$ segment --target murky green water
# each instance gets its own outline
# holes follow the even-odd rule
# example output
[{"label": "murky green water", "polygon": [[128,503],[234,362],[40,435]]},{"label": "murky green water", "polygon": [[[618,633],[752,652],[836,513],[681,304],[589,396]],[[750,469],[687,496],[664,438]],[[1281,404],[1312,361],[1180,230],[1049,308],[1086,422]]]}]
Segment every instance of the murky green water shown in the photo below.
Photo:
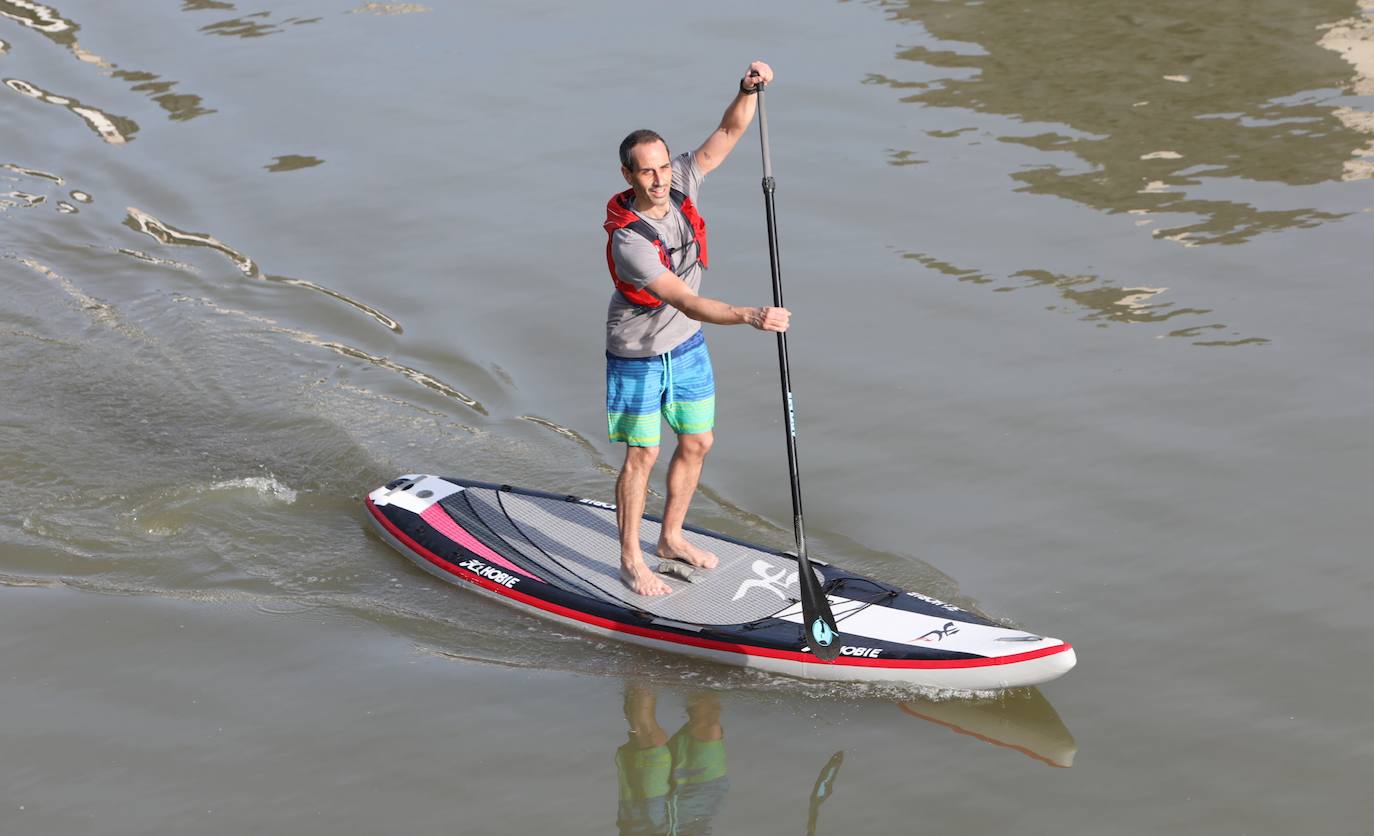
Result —
[{"label": "murky green water", "polygon": [[[678,833],[1361,833],[1374,823],[1363,784],[1374,759],[1368,673],[1371,420],[1368,239],[1374,226],[1374,7],[1368,2],[974,2],[697,4],[672,10],[599,4],[101,2],[0,2],[0,485],[0,700],[0,831],[27,834],[289,832],[599,833],[670,828],[662,796],[621,807],[626,727],[646,723],[726,758],[724,779],[672,797]],[[606,297],[600,207],[620,185],[613,148],[627,130],[649,124],[686,149],[712,130],[743,67],[757,57],[779,72],[768,99],[809,537],[819,555],[1074,642],[1081,665],[1048,687],[988,699],[813,686],[666,657],[557,631],[431,580],[368,533],[359,498],[399,472],[425,469],[609,499],[619,452],[603,441],[601,339]],[[720,420],[694,523],[785,546],[791,518],[772,343],[751,330],[714,328]],[[752,133],[702,190],[714,257],[705,292],[743,305],[769,294],[756,136]]]}]

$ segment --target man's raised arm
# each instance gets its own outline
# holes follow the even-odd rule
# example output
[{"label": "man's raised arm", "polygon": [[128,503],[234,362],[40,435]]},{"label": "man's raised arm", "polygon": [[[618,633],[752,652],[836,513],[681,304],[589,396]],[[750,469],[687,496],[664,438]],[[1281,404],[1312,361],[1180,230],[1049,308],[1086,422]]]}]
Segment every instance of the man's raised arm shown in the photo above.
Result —
[{"label": "man's raised arm", "polygon": [[694,153],[696,161],[703,174],[710,172],[719,166],[729,154],[752,121],[756,108],[756,99],[755,95],[757,84],[770,84],[774,74],[770,66],[763,61],[753,61],[740,82],[740,90],[726,110],[719,125]]}]

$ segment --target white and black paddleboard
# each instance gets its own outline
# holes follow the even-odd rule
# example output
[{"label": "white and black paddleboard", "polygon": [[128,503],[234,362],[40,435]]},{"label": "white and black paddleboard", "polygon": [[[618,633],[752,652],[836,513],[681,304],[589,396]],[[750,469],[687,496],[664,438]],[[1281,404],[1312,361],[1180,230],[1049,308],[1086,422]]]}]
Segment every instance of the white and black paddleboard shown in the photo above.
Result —
[{"label": "white and black paddleboard", "polygon": [[[365,501],[370,517],[384,539],[425,570],[529,613],[576,628],[656,649],[815,680],[899,682],[937,688],[981,690],[1035,685],[1055,679],[1076,665],[1074,649],[1064,641],[1007,628],[957,606],[855,574],[831,564],[810,560],[838,623],[842,651],[828,663],[809,652],[803,632],[797,557],[692,527],[698,545],[718,555],[720,562],[714,570],[692,572],[691,582],[665,576],[672,594],[642,597],[625,588],[618,577],[619,543],[614,506],[590,500],[463,479],[407,474],[372,492]],[[646,515],[641,530],[644,552],[653,566],[660,521]]]}]

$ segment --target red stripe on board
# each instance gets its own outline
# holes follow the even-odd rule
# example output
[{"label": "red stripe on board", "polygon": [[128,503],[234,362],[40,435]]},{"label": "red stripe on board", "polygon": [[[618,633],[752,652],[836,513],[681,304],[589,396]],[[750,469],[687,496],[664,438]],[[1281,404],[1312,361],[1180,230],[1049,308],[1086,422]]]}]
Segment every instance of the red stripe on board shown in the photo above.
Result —
[{"label": "red stripe on board", "polygon": [[439,504],[435,503],[429,506],[420,516],[430,525],[442,534],[487,561],[519,574],[544,582],[542,578],[517,566],[494,552],[455,522]]},{"label": "red stripe on board", "polygon": [[779,650],[682,635],[630,625],[559,605],[495,583],[458,566],[427,550],[386,518],[368,496],[366,503],[370,512],[390,533],[418,555],[462,580],[533,607],[590,625],[652,639],[751,656],[760,656],[804,663],[873,668],[916,669],[949,669],[985,667],[1014,664],[1060,653],[1071,649],[1069,643],[1008,656],[952,660],[890,660],[843,656],[827,662],[807,652]]}]

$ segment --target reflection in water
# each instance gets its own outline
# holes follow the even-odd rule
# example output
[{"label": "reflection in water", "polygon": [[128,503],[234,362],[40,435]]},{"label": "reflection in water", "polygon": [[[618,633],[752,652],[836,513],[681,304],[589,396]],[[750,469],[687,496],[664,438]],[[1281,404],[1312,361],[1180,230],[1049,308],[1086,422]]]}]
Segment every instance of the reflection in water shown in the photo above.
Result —
[{"label": "reflection in water", "polygon": [[147,94],[175,120],[187,120],[216,111],[201,107],[201,97],[189,94],[175,94],[170,91],[178,82],[160,80],[159,76],[148,72],[120,69],[114,64],[84,49],[75,37],[81,26],[65,18],[54,8],[28,0],[0,0],[0,18],[7,18],[44,35],[50,40],[68,49],[78,60],[107,70],[114,77],[133,82],[131,89]]},{"label": "reflection in water", "polygon": [[324,161],[312,156],[290,155],[276,157],[275,162],[264,167],[267,171],[276,172],[283,172],[297,170],[321,165]]},{"label": "reflection in water", "polygon": [[429,11],[428,7],[415,3],[400,3],[366,2],[359,7],[351,10],[351,14],[368,13],[379,15],[391,15],[417,13]]},{"label": "reflection in water", "polygon": [[34,208],[46,202],[46,196],[19,191],[0,193],[0,211],[13,207],[28,208]]},{"label": "reflection in water", "polygon": [[[626,681],[623,706],[628,728],[628,741],[614,753],[619,782],[617,821],[620,836],[709,836],[714,830],[713,821],[722,809],[730,787],[719,698],[714,691],[698,691],[688,698],[685,723],[670,737],[657,721],[657,695],[649,685]],[[836,752],[822,767],[813,786],[808,805],[807,835],[816,836],[821,805],[833,794],[844,752]]]},{"label": "reflection in water", "polygon": [[131,89],[136,92],[150,94],[152,99],[167,112],[172,120],[185,120],[215,112],[200,106],[200,97],[188,94],[175,94],[170,92],[177,82],[161,80],[156,74],[140,71],[113,70],[113,77],[133,82]]},{"label": "reflection in water", "polygon": [[268,274],[261,277],[268,281],[299,287],[320,293],[342,302],[364,313],[390,330],[400,334],[403,330],[398,322],[380,310],[358,300],[353,299],[339,292],[308,280]]},{"label": "reflection in water", "polygon": [[127,207],[128,215],[124,223],[132,229],[147,234],[166,245],[206,247],[224,253],[247,278],[261,278],[261,272],[252,259],[242,254],[210,235],[202,233],[186,232],[163,222],[153,216],[134,207]]},{"label": "reflection in water", "polygon": [[[1042,0],[1036,3],[908,1],[886,7],[892,18],[916,22],[943,44],[913,46],[898,55],[936,70],[929,82],[904,82],[873,75],[869,81],[914,89],[903,101],[1010,116],[1020,122],[1059,125],[1053,130],[998,138],[1044,151],[1072,153],[1081,163],[1068,168],[1051,162],[1012,175],[1028,192],[1061,196],[1105,211],[1194,216],[1192,221],[1153,230],[1156,237],[1188,244],[1236,244],[1270,231],[1318,225],[1345,216],[1300,206],[1256,206],[1245,200],[1218,197],[1218,185],[1238,180],[1307,185],[1343,179],[1350,159],[1363,157],[1369,138],[1343,119],[1329,100],[1350,82],[1350,66],[1320,44],[1321,28],[1358,12],[1355,0],[1315,0],[1297,5],[1283,0],[1223,0],[1202,5],[1176,0],[1146,4],[1117,0],[1085,4],[1069,0]],[[1353,24],[1324,33],[1348,45]]]},{"label": "reflection in water", "polygon": [[200,31],[210,34],[232,37],[249,38],[265,37],[285,31],[284,26],[303,25],[319,22],[322,18],[287,18],[277,23],[265,22],[273,13],[265,11],[217,22],[201,27]]},{"label": "reflection in water", "polygon": [[843,763],[844,755],[843,751],[837,751],[825,764],[818,775],[811,794],[808,812],[807,836],[816,836],[820,805],[830,797],[833,791],[839,770]]},{"label": "reflection in water", "polygon": [[149,235],[165,245],[204,247],[218,251],[227,256],[246,277],[299,287],[323,294],[346,304],[364,313],[394,332],[400,333],[402,329],[397,321],[374,307],[311,281],[289,277],[263,274],[253,260],[208,234],[183,231],[163,222],[149,214],[133,207],[129,207],[125,225],[135,230]]},{"label": "reflection in water", "polygon": [[994,700],[983,702],[957,700],[941,701],[914,699],[901,703],[899,707],[906,713],[984,742],[1016,751],[1054,767],[1067,768],[1072,766],[1077,750],[1077,744],[1053,707],[1037,688],[1002,691]]},{"label": "reflection in water", "polygon": [[78,27],[62,18],[60,14],[50,7],[28,0],[4,0],[0,5],[0,16],[12,19],[32,29],[51,35],[73,34]]},{"label": "reflection in water", "polygon": [[1357,95],[1366,96],[1374,95],[1374,0],[1359,0],[1359,14],[1325,27],[1326,32],[1320,40],[1321,45],[1338,53],[1356,69],[1352,92]]},{"label": "reflection in water", "polygon": [[[719,696],[713,691],[697,691],[687,698],[686,720],[672,736],[657,721],[657,693],[650,684],[626,680],[623,705],[629,740],[614,752],[619,781],[618,824],[621,835],[706,834],[713,832],[713,821],[722,809],[730,787]],[[898,704],[902,712],[974,739],[1014,751],[1056,768],[1071,768],[1078,747],[1053,707],[1037,688],[1002,691],[994,700],[978,701],[912,698]],[[821,805],[833,794],[845,754],[837,751],[820,769],[810,795],[807,834],[815,834]]]},{"label": "reflection in water", "polygon": [[[1356,69],[1351,91],[1358,96],[1374,96],[1374,0],[1360,0],[1359,7],[1361,14],[1330,26],[1320,41],[1321,45],[1336,52]],[[1345,107],[1335,109],[1335,114],[1347,127],[1371,137],[1370,141],[1344,164],[1344,180],[1374,179],[1374,112]]]},{"label": "reflection in water", "polygon": [[[961,267],[923,253],[903,253],[904,258],[915,261],[928,268],[961,281],[992,286],[996,292],[1010,292],[1031,288],[1053,288],[1067,304],[1064,309],[1071,312],[1088,311],[1082,320],[1096,322],[1103,328],[1109,323],[1158,323],[1182,316],[1202,316],[1211,312],[1208,308],[1174,307],[1174,303],[1156,300],[1169,288],[1134,286],[1114,286],[1095,274],[1063,275],[1044,270],[1024,270],[1011,274],[1004,283],[975,269]],[[1229,330],[1227,325],[1208,323],[1175,330],[1166,334],[1172,337],[1193,338],[1207,332],[1217,338],[1205,341],[1195,340],[1193,344],[1201,346],[1231,346],[1269,343],[1265,338],[1241,336],[1232,331],[1226,339],[1215,333]]]},{"label": "reflection in water", "polygon": [[126,144],[138,130],[138,125],[132,120],[125,117],[108,114],[101,110],[84,105],[76,99],[51,93],[20,79],[5,79],[4,84],[22,95],[39,101],[64,107],[81,118],[106,142],[112,144]]},{"label": "reflection in water", "polygon": [[143,252],[126,248],[117,248],[116,252],[129,256],[143,262],[166,267],[194,274],[200,272],[194,267],[186,263],[168,259],[159,258]]},{"label": "reflection in water", "polygon": [[657,696],[649,686],[627,681],[623,706],[630,739],[614,753],[619,779],[618,826],[621,836],[648,836],[660,834],[712,834],[714,817],[721,811],[729,788],[723,729],[720,722],[720,704],[715,692],[697,692],[688,699],[686,722],[670,737],[656,718]]},{"label": "reflection in water", "polygon": [[1149,303],[1151,299],[1165,292],[1167,288],[1132,287],[1122,288],[1100,285],[1098,277],[1089,275],[1062,276],[1042,270],[1024,270],[1012,275],[1027,279],[1030,286],[1047,286],[1056,288],[1064,299],[1094,312],[1083,318],[1090,320],[1107,320],[1129,322],[1160,322],[1179,315],[1208,313],[1205,309],[1187,308],[1173,308],[1172,303]]},{"label": "reflection in water", "polygon": [[[31,194],[23,191],[9,192],[9,198],[0,198],[0,211],[15,207],[32,208],[43,205],[47,202],[47,196]],[[61,176],[11,163],[0,164],[0,169],[26,177],[40,180],[59,186],[64,185],[65,181]],[[53,205],[58,212],[64,214],[75,214],[80,211],[74,204],[64,199],[55,199]],[[77,203],[88,204],[92,202],[90,194],[77,190],[71,190],[68,196]],[[21,182],[20,178],[0,175],[0,179],[16,183]]]}]

